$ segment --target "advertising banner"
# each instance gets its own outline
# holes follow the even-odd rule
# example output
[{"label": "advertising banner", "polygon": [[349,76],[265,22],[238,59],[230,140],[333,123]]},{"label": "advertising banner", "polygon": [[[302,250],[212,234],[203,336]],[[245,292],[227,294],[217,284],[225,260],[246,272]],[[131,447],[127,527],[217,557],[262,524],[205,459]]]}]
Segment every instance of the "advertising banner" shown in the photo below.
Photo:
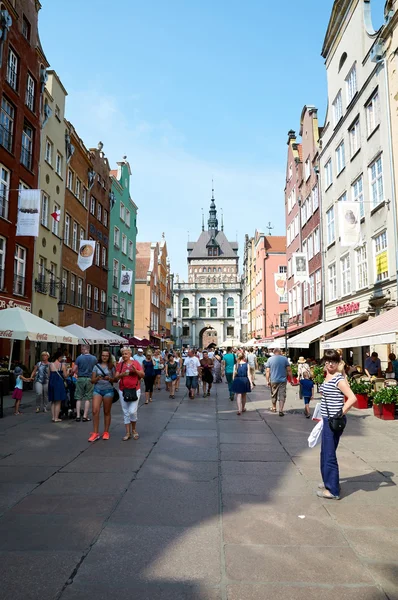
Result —
[{"label": "advertising banner", "polygon": [[340,201],[338,204],[338,218],[341,242],[340,241],[342,247],[357,246],[360,240],[360,206],[359,202],[352,202]]},{"label": "advertising banner", "polygon": [[247,325],[248,323],[248,311],[246,310],[241,310],[241,321],[242,325]]},{"label": "advertising banner", "polygon": [[23,236],[38,237],[39,233],[40,213],[40,208],[41,190],[21,189],[19,193],[16,236]]},{"label": "advertising banner", "polygon": [[293,267],[293,274],[296,282],[304,282],[309,280],[309,275],[307,253],[295,253],[292,255]]},{"label": "advertising banner", "polygon": [[133,273],[130,269],[130,271],[126,270],[122,270],[121,272],[120,285],[120,292],[125,292],[131,294],[132,286],[132,279]]},{"label": "advertising banner", "polygon": [[166,308],[166,323],[172,323],[173,319],[173,309],[171,308]]},{"label": "advertising banner", "polygon": [[78,265],[81,270],[84,271],[91,266],[92,266],[94,257],[96,241],[92,240],[80,240],[80,244],[78,256]]},{"label": "advertising banner", "polygon": [[286,295],[287,291],[287,274],[285,273],[274,273],[275,289],[276,293],[279,297],[283,297]]}]

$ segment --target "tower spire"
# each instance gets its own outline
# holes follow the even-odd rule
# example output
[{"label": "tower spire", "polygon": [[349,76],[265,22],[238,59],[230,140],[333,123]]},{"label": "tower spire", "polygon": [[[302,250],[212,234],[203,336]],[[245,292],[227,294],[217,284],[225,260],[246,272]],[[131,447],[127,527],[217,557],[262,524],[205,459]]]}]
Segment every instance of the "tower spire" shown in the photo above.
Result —
[{"label": "tower spire", "polygon": [[224,231],[223,214],[223,209],[221,209],[221,231]]},{"label": "tower spire", "polygon": [[210,230],[217,234],[218,230],[218,224],[217,213],[214,195],[214,184],[212,179],[212,196],[210,206],[209,216],[208,223],[208,228],[209,232]]},{"label": "tower spire", "polygon": [[204,212],[203,208],[201,209],[202,213],[202,231],[206,230],[205,229],[204,222]]}]

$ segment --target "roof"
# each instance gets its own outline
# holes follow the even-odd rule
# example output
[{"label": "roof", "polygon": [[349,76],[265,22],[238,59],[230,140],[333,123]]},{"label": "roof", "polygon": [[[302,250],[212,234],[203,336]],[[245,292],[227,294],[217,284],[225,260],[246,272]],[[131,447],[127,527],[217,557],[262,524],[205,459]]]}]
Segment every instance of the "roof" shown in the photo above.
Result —
[{"label": "roof", "polygon": [[347,348],[365,346],[370,346],[378,344],[395,344],[398,331],[398,307],[396,307],[376,317],[369,319],[368,321],[326,341],[321,344],[321,349],[338,348]]},{"label": "roof", "polygon": [[317,340],[323,336],[336,330],[342,326],[347,324],[364,315],[356,315],[346,316],[348,317],[339,318],[329,321],[325,321],[315,326],[310,328],[299,334],[293,337],[289,338],[288,345],[291,348],[309,348],[311,343]]},{"label": "roof", "polygon": [[150,262],[150,256],[138,257],[137,255],[136,260],[136,280],[146,280]]},{"label": "roof", "polygon": [[286,236],[265,236],[265,249],[270,252],[286,253]]},{"label": "roof", "polygon": [[111,170],[110,173],[111,176],[115,177],[116,180],[117,178],[118,172],[117,168],[116,170]]},{"label": "roof", "polygon": [[136,245],[136,251],[137,257],[138,259],[138,255],[142,257],[144,257],[144,256],[149,258],[151,253],[151,242],[137,242]]},{"label": "roof", "polygon": [[214,229],[209,231],[203,231],[196,243],[189,242],[187,246],[189,253],[189,258],[203,258],[208,256],[207,247],[211,238],[213,235],[220,248],[220,256],[224,258],[236,258],[237,254],[238,246],[237,242],[229,242],[226,237],[223,231],[218,231],[215,237],[214,234]]}]

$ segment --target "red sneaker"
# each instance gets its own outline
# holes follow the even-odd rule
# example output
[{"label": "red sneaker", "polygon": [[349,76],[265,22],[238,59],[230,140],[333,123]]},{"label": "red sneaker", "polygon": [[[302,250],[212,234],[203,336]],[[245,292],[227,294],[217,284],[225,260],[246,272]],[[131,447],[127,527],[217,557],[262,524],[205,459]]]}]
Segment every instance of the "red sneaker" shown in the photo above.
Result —
[{"label": "red sneaker", "polygon": [[100,434],[98,433],[93,432],[88,439],[89,442],[94,442],[100,439]]},{"label": "red sneaker", "polygon": [[110,439],[110,435],[109,432],[104,432],[102,436],[103,441],[104,440],[108,440]]}]

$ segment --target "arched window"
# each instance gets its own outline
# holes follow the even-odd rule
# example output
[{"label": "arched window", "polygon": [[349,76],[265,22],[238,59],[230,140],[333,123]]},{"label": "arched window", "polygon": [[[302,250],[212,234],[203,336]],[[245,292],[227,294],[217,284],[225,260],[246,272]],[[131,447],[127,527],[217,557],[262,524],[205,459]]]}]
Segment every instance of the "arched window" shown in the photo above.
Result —
[{"label": "arched window", "polygon": [[347,58],[347,54],[348,53],[344,52],[341,57],[340,59],[339,66],[339,73],[342,68]]},{"label": "arched window", "polygon": [[185,307],[189,307],[189,300],[188,298],[184,298],[182,301],[182,306]]},{"label": "arched window", "polygon": [[234,316],[234,299],[230,297],[230,298],[227,299],[227,318],[233,318]]},{"label": "arched window", "polygon": [[199,307],[204,307],[206,306],[206,302],[205,298],[200,298],[199,301]]},{"label": "arched window", "polygon": [[207,271],[206,267],[204,267],[203,270],[204,273],[208,272]]},{"label": "arched window", "polygon": [[211,298],[210,301],[210,317],[217,317],[217,298]]},{"label": "arched window", "polygon": [[210,302],[210,306],[215,307],[217,307],[217,299],[215,298],[211,298]]}]

